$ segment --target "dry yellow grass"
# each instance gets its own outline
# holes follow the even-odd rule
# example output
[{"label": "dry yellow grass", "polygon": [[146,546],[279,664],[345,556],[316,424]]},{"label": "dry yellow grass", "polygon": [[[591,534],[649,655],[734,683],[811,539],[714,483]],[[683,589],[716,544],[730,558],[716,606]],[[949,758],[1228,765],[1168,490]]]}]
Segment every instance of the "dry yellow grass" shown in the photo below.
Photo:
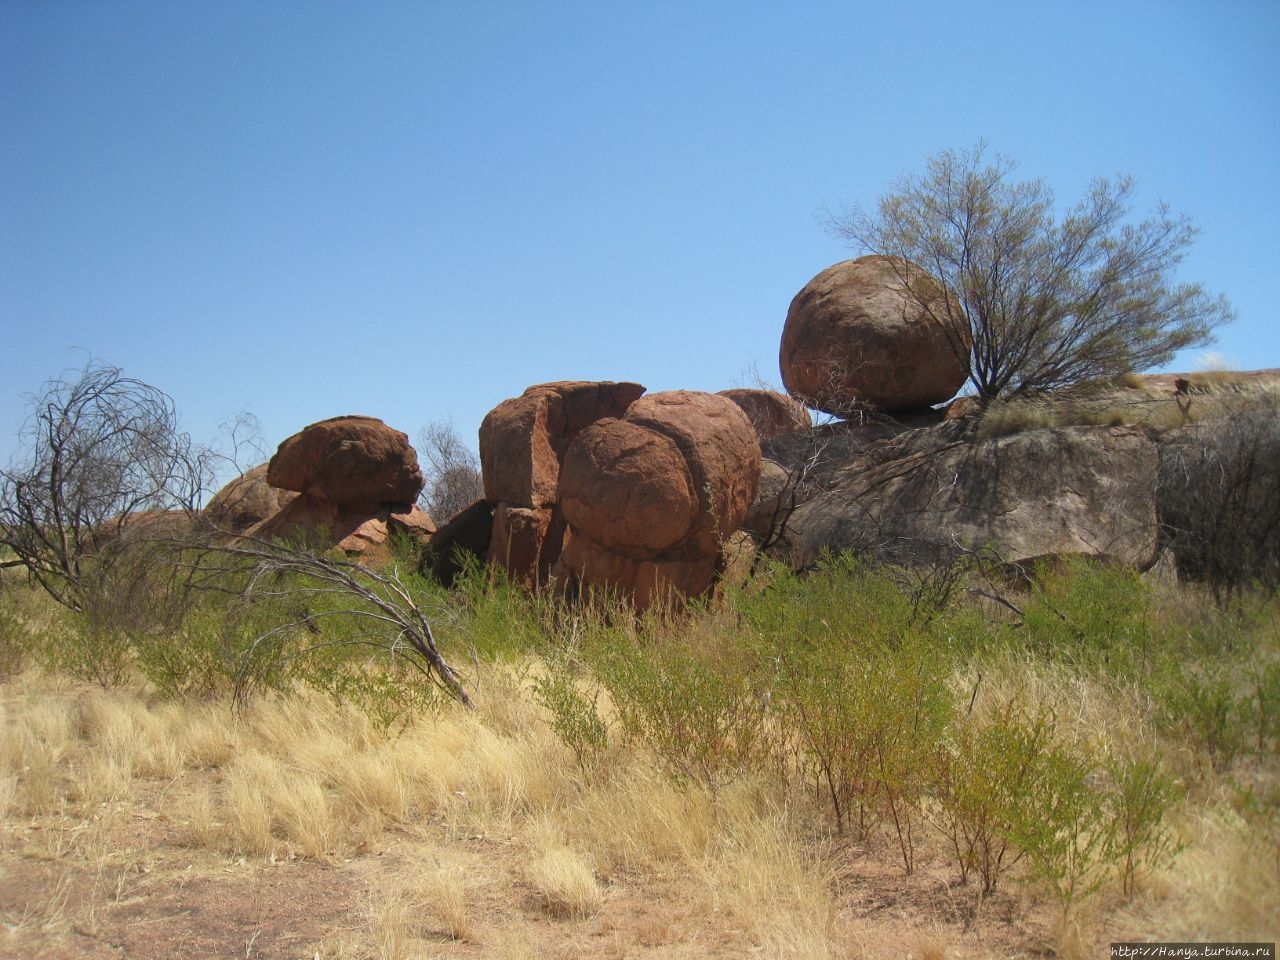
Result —
[{"label": "dry yellow grass", "polygon": [[[125,918],[153,908],[156,923],[181,924],[188,905],[154,898],[236,882],[217,902],[240,903],[246,915],[306,897],[308,917],[329,903],[335,910],[293,954],[336,958],[452,956],[872,957],[892,949],[923,958],[1011,957],[1048,942],[1063,954],[1084,956],[1114,934],[1212,939],[1273,939],[1280,910],[1280,868],[1273,839],[1223,804],[1187,815],[1186,850],[1174,869],[1127,904],[1110,891],[1070,930],[1054,929],[1052,904],[1025,893],[1003,920],[989,907],[976,930],[937,839],[927,839],[916,878],[903,878],[892,849],[822,837],[808,792],[786,793],[745,776],[715,792],[671,779],[643,750],[614,746],[607,762],[584,773],[550,731],[522,680],[529,672],[515,667],[491,681],[477,711],[447,706],[391,735],[320,696],[268,697],[238,715],[228,704],[158,704],[135,692],[86,691],[28,673],[0,686],[0,869],[25,879],[32,896],[5,901],[0,955],[63,950],[83,928],[118,936]],[[1054,666],[1034,670],[1012,658],[982,679],[978,708],[1007,696],[1053,708],[1063,737],[1090,738],[1110,750],[1150,735],[1111,691]],[[956,676],[956,687],[969,690],[976,676]],[[292,894],[273,891],[297,874]]]}]

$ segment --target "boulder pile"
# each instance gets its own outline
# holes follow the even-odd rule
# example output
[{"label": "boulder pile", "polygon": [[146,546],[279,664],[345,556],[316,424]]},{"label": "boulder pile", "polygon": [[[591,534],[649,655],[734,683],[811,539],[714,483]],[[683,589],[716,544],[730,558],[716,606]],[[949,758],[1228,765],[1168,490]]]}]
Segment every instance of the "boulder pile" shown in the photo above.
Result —
[{"label": "boulder pile", "polygon": [[640,384],[625,382],[564,381],[530,386],[518,397],[505,400],[487,414],[480,428],[480,453],[485,499],[492,508],[492,532],[488,549],[488,560],[505,568],[513,578],[531,586],[546,580],[559,557],[564,541],[564,519],[558,507],[561,466],[568,448],[581,431],[603,418],[619,418],[645,390]]}]

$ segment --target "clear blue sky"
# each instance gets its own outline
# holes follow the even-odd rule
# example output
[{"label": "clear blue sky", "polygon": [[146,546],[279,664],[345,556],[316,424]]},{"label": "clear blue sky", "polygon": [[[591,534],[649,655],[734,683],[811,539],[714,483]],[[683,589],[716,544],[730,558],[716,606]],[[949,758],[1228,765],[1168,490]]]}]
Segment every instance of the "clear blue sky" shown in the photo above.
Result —
[{"label": "clear blue sky", "polygon": [[209,441],[220,419],[246,408],[259,418],[269,448],[309,422],[344,413],[370,413],[414,436],[425,422],[449,417],[471,443],[485,411],[530,384],[553,379],[632,379],[656,389],[720,389],[743,381],[752,365],[776,382],[778,341],[789,300],[814,273],[850,254],[820,226],[820,210],[873,202],[892,180],[943,147],[967,147],[981,137],[1072,201],[1095,174],[1134,174],[1140,211],[1165,200],[1203,228],[1182,275],[1230,296],[1240,315],[1216,348],[1236,367],[1280,366],[1275,294],[1280,214],[1280,4],[1269,2],[752,3],[748,2],[361,2],[0,0],[0,463],[10,460],[28,391],[93,354],[172,394],[192,435]]}]

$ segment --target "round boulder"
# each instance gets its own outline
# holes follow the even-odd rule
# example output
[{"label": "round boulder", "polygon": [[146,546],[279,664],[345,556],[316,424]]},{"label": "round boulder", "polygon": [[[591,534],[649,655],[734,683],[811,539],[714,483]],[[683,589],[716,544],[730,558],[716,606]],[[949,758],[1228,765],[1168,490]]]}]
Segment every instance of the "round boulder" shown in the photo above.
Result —
[{"label": "round boulder", "polygon": [[264,463],[247,471],[229,482],[213,496],[203,511],[203,517],[218,529],[237,533],[245,531],[279,512],[297,495],[292,492],[274,488],[267,483],[268,465]]},{"label": "round boulder", "polygon": [[344,416],[313,424],[281,443],[267,470],[267,482],[274,487],[295,491],[329,502],[341,504],[412,504],[424,486],[424,478],[407,435],[388,426],[379,419],[363,416]]},{"label": "round boulder", "polygon": [[747,416],[761,441],[783,434],[809,431],[812,427],[812,419],[808,409],[795,399],[777,391],[747,388],[737,388],[720,391],[718,395],[726,397],[739,406]]},{"label": "round boulder", "polygon": [[835,264],[815,276],[793,299],[784,325],[779,357],[782,380],[789,393],[806,405],[843,417],[863,404],[890,412],[915,410],[951,399],[967,378],[971,336],[960,305],[948,296],[939,281],[901,258],[873,255]]},{"label": "round boulder", "polygon": [[567,521],[578,533],[618,551],[648,556],[685,540],[700,512],[700,501],[690,470],[680,449],[669,437],[625,420],[603,419],[581,431],[569,446],[561,473],[559,488],[560,505]]},{"label": "round boulder", "polygon": [[699,501],[699,516],[690,535],[699,551],[712,556],[718,551],[721,543],[740,526],[755,496],[761,468],[761,449],[755,430],[740,407],[725,396],[694,391],[679,390],[648,394],[634,401],[624,420],[669,438],[679,450],[688,466]]}]

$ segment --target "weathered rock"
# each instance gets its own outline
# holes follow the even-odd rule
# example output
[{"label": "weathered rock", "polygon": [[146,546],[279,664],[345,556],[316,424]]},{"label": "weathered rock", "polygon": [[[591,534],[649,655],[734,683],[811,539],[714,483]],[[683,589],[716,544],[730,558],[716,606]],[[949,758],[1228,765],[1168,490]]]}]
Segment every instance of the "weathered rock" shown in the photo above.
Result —
[{"label": "weathered rock", "polygon": [[689,535],[699,552],[712,556],[727,537],[739,528],[755,495],[761,468],[760,445],[754,430],[743,411],[732,401],[718,395],[681,390],[649,394],[637,400],[628,411],[626,420],[665,436],[673,441],[685,458],[699,499],[699,515]]},{"label": "weathered rock", "polygon": [[310,497],[338,504],[359,504],[370,508],[382,504],[399,504],[408,509],[424,486],[424,479],[407,435],[391,428],[376,418],[361,416],[344,416],[313,424],[281,443],[267,470],[267,482],[273,487],[296,491]]},{"label": "weathered rock", "polygon": [[1162,433],[1158,440],[1160,468],[1157,507],[1167,545],[1172,549],[1179,577],[1207,582],[1218,593],[1249,584],[1274,586],[1280,582],[1280,414],[1275,395],[1258,395],[1253,409],[1234,409],[1229,417],[1191,424]]},{"label": "weathered rock", "polygon": [[483,560],[488,553],[493,529],[493,506],[482,498],[456,514],[436,532],[424,549],[419,568],[422,573],[433,576],[445,586],[451,586],[462,571],[467,557]]},{"label": "weathered rock", "polygon": [[268,464],[264,463],[247,471],[229,482],[211,499],[202,512],[203,518],[217,529],[226,532],[241,533],[273,516],[286,506],[298,494],[270,486],[267,481]]},{"label": "weathered rock", "polygon": [[530,508],[500,502],[493,510],[493,528],[488,550],[489,561],[503,567],[514,578],[530,587],[546,581],[561,549],[564,530],[564,521],[558,510],[553,507]]},{"label": "weathered rock", "polygon": [[762,538],[769,535],[776,523],[783,522],[789,495],[795,492],[791,474],[776,461],[765,459],[762,463],[761,473],[756,495],[742,524],[742,528]]},{"label": "weathered rock", "polygon": [[606,417],[620,417],[644,389],[642,385],[626,382],[569,381],[531,386],[519,397],[505,400],[486,415],[480,429],[480,455],[486,500],[492,503],[504,502],[523,507],[546,507],[556,502],[560,463],[573,437],[589,424]]},{"label": "weathered rock", "polygon": [[388,514],[387,525],[389,533],[403,535],[416,544],[425,544],[437,531],[437,525],[432,517],[415,504],[407,511],[390,510]]},{"label": "weathered rock", "polygon": [[926,407],[950,399],[966,380],[970,336],[967,324],[954,318],[964,317],[958,302],[948,300],[941,284],[918,268],[896,257],[868,256],[835,264],[817,275],[792,299],[779,347],[782,380],[789,393],[808,406],[843,417],[864,404],[892,412]]},{"label": "weathered rock", "polygon": [[566,534],[564,548],[556,569],[563,575],[568,575],[571,581],[623,597],[633,604],[637,610],[644,611],[657,604],[705,594],[714,583],[720,557],[685,556],[645,559],[619,554],[583,536],[577,535],[571,530]]},{"label": "weathered rock", "polygon": [[386,516],[388,511],[384,508],[359,506],[353,507],[306,494],[296,496],[281,510],[246,532],[262,539],[302,540],[320,547],[337,546],[349,554],[362,557],[371,556],[371,548],[384,548],[386,540]]},{"label": "weathered rock", "polygon": [[560,500],[570,530],[554,573],[573,583],[622,593],[641,609],[670,599],[703,595],[710,589],[723,562],[722,545],[738,528],[755,493],[760,471],[759,441],[745,413],[727,397],[688,391],[675,391],[644,396],[632,403],[624,419],[604,419],[580,432],[568,449],[560,479]]},{"label": "weathered rock", "polygon": [[1131,428],[1081,427],[1035,430],[976,443],[960,422],[901,436],[886,451],[873,449],[834,472],[827,489],[796,509],[790,518],[784,548],[797,563],[813,562],[823,550],[849,550],[908,565],[930,563],[989,546],[1006,562],[1021,562],[1048,555],[1086,554],[1145,568],[1157,558],[1157,522],[1155,508],[1156,448],[1143,432]]},{"label": "weathered rock", "polygon": [[579,533],[610,548],[649,557],[686,539],[702,507],[688,464],[676,443],[665,435],[626,420],[604,419],[584,429],[567,450],[559,487],[560,505],[569,524]]},{"label": "weathered rock", "polygon": [[719,395],[727,397],[739,406],[747,416],[761,441],[784,434],[810,431],[813,427],[811,413],[803,404],[791,397],[775,391],[759,389],[736,388],[720,391]]}]

